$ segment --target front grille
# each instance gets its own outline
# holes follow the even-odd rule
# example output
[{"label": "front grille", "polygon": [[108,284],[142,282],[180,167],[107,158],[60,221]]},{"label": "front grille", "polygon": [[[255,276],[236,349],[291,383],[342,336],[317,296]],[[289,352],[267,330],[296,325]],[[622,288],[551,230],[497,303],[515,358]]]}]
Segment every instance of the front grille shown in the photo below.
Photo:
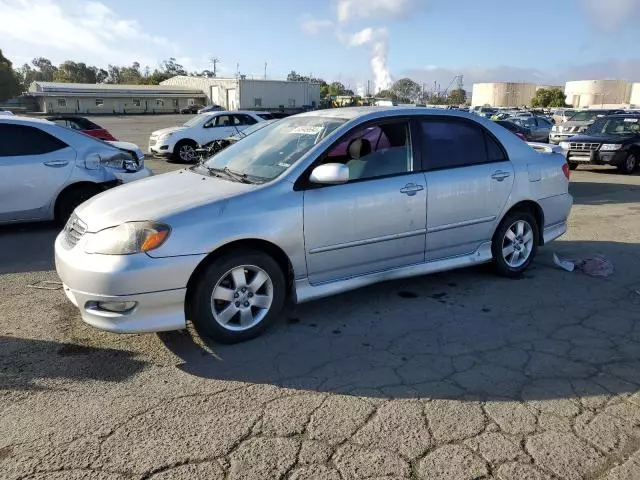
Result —
[{"label": "front grille", "polygon": [[64,238],[66,246],[70,249],[74,247],[79,241],[86,232],[87,226],[83,221],[78,218],[76,214],[72,214],[64,228]]},{"label": "front grille", "polygon": [[149,142],[149,146],[155,146],[157,142],[157,140],[152,138]]},{"label": "front grille", "polygon": [[593,151],[597,150],[600,145],[599,143],[587,143],[571,142],[570,145],[570,150],[583,151]]}]

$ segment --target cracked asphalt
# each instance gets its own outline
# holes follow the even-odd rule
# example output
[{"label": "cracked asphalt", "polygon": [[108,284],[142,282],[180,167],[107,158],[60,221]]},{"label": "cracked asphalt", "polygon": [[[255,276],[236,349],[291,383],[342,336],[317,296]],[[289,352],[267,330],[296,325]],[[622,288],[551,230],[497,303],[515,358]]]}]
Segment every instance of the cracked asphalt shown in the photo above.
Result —
[{"label": "cracked asphalt", "polygon": [[[85,326],[55,284],[41,283],[57,280],[51,257],[55,229],[48,225],[0,228],[0,479],[163,479],[254,479],[603,480],[639,480],[640,472],[640,176],[626,177],[603,170],[571,172],[575,202],[568,235],[542,249],[528,274],[516,281],[499,278],[483,267],[387,283],[302,305],[284,314],[281,322],[261,338],[235,346],[220,346],[201,340],[191,330],[154,335],[114,335]],[[616,266],[613,275],[605,279],[557,269],[552,262],[552,253],[579,260],[602,254]]]}]

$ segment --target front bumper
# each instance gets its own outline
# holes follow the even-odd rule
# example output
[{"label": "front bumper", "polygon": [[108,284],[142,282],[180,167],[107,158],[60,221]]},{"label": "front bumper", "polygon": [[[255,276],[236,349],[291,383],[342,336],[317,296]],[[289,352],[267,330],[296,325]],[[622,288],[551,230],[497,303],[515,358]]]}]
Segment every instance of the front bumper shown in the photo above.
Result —
[{"label": "front bumper", "polygon": [[144,167],[136,172],[118,171],[114,171],[112,172],[120,184],[129,183],[133,181],[141,179],[146,178],[153,175],[153,173],[148,167]]},{"label": "front bumper", "polygon": [[566,153],[567,162],[572,163],[581,164],[604,165],[609,165],[616,166],[622,164],[625,160],[627,153],[626,151],[606,151],[602,152],[598,150],[585,151],[569,150]]},{"label": "front bumper", "polygon": [[148,153],[155,156],[168,157],[172,155],[174,148],[174,144],[170,143],[165,140],[158,140],[151,138],[149,142],[148,149]]},{"label": "front bumper", "polygon": [[549,135],[549,142],[557,145],[561,142],[566,140],[573,136],[578,135],[578,133],[565,133],[551,132]]},{"label": "front bumper", "polygon": [[[106,255],[88,254],[83,251],[90,233],[85,233],[74,247],[69,248],[65,242],[65,230],[58,235],[55,244],[55,262],[57,272],[64,286],[65,295],[79,308],[82,320],[88,324],[107,331],[121,333],[134,333],[168,331],[186,328],[184,305],[188,279],[205,255],[200,255],[160,258],[152,258],[145,254],[125,255]],[[128,312],[115,312],[100,308],[98,304],[104,302],[135,302],[135,307]]]}]

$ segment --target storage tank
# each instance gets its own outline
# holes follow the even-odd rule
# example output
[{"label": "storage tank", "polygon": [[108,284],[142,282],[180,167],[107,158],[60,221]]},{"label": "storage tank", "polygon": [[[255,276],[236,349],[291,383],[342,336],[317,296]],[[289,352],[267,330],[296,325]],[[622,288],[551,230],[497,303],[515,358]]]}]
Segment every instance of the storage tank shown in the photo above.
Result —
[{"label": "storage tank", "polygon": [[566,82],[565,89],[566,102],[576,108],[587,108],[591,106],[603,106],[611,104],[625,104],[629,103],[631,92],[631,87],[630,83],[624,80],[580,80]]},{"label": "storage tank", "polygon": [[631,86],[630,100],[629,103],[633,106],[640,106],[640,83],[633,83]]},{"label": "storage tank", "polygon": [[515,107],[525,105],[530,105],[531,101],[534,97],[537,89],[537,85],[532,83],[512,82],[489,82],[487,83],[477,83],[473,84],[472,99],[472,106],[480,106],[489,105],[493,107]]}]

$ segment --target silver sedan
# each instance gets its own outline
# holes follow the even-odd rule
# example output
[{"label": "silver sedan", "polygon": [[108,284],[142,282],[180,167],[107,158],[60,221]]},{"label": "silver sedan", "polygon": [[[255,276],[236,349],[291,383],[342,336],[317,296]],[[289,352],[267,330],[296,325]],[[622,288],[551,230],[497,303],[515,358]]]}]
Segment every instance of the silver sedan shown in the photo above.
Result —
[{"label": "silver sedan", "polygon": [[315,111],[287,118],[263,128],[197,166],[143,180],[100,195],[79,206],[55,244],[56,266],[68,298],[79,308],[84,322],[112,332],[150,332],[185,328],[187,320],[192,321],[199,332],[221,342],[239,342],[256,336],[276,320],[286,300],[303,302],[388,280],[492,262],[498,273],[510,277],[518,276],[530,265],[539,247],[564,234],[573,199],[568,192],[569,170],[564,156],[549,148],[538,151],[493,122],[462,111],[372,107]]},{"label": "silver sedan", "polygon": [[150,176],[152,172],[144,166],[144,154],[137,145],[125,142],[105,142],[75,131],[57,125],[50,121],[18,116],[0,117],[0,223],[31,221],[57,220],[63,225],[77,206],[94,195],[114,186]]}]

